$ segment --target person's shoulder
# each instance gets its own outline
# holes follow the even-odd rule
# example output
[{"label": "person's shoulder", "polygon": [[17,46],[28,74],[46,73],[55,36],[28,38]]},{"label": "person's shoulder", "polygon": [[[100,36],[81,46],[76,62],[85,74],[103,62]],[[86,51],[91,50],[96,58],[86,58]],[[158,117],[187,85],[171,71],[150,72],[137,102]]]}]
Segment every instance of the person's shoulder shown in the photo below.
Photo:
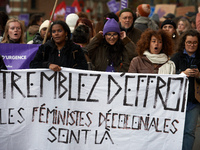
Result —
[{"label": "person's shoulder", "polygon": [[70,46],[70,49],[73,51],[79,50],[77,51],[82,50],[80,46],[81,45],[79,45],[75,43],[71,40],[69,41],[68,42]]},{"label": "person's shoulder", "polygon": [[133,58],[132,61],[138,61],[136,62],[143,60],[141,59],[145,59],[144,56],[137,56]]},{"label": "person's shoulder", "polygon": [[179,52],[177,52],[174,54],[173,55],[171,58],[172,61],[184,59],[181,57],[184,57],[183,53]]},{"label": "person's shoulder", "polygon": [[183,53],[179,52],[177,52],[173,54],[172,58],[175,57],[179,57],[183,56]]},{"label": "person's shoulder", "polygon": [[28,44],[33,44],[33,40],[32,40],[27,43]]},{"label": "person's shoulder", "polygon": [[45,48],[43,49],[47,49],[47,51],[50,51],[50,49],[55,47],[55,44],[50,40],[49,40],[45,43],[40,45],[39,47],[42,49]]},{"label": "person's shoulder", "polygon": [[136,34],[140,34],[141,36],[142,32],[142,31],[134,27],[132,28],[132,32]]}]

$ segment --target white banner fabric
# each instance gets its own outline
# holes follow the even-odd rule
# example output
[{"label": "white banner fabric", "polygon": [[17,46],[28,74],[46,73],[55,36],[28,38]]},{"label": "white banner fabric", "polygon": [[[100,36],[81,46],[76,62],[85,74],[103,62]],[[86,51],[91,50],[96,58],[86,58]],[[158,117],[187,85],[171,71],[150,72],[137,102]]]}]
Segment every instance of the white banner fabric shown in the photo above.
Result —
[{"label": "white banner fabric", "polygon": [[137,150],[181,150],[182,144],[187,97],[188,81],[186,77],[179,75],[136,74],[126,73],[112,73],[80,70],[63,68],[61,72],[56,72],[46,69],[36,69],[0,71],[0,150],[97,150],[128,150],[132,149]]}]

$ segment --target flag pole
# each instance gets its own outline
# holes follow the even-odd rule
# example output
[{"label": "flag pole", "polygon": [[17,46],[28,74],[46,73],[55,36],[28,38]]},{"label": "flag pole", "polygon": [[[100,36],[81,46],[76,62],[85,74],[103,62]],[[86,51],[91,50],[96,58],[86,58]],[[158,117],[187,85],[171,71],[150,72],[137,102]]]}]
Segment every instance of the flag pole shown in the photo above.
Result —
[{"label": "flag pole", "polygon": [[48,27],[43,41],[43,44],[46,42],[48,33],[50,28],[51,24],[55,11],[57,4],[58,0],[56,0],[53,8],[52,14],[51,14]]}]

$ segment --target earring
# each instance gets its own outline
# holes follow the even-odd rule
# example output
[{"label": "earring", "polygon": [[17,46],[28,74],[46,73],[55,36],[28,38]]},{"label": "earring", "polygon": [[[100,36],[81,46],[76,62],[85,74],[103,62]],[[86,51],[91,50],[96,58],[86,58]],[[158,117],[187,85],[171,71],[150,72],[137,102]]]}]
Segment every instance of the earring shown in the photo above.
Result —
[{"label": "earring", "polygon": [[174,39],[176,37],[175,33],[173,33],[172,38]]},{"label": "earring", "polygon": [[67,41],[68,40],[68,36],[66,36],[65,40]]}]

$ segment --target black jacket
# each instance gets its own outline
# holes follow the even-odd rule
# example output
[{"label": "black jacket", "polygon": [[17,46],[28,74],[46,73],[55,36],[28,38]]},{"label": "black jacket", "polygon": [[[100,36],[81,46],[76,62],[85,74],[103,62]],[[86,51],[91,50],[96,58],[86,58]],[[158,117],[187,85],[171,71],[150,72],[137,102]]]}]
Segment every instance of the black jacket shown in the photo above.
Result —
[{"label": "black jacket", "polygon": [[72,68],[79,69],[83,69],[87,70],[88,68],[86,60],[83,52],[80,46],[75,44],[70,40],[66,42],[65,46],[60,50],[60,58],[58,55],[58,51],[56,46],[54,42],[51,40],[40,46],[38,51],[37,51],[36,55],[30,64],[30,68],[49,68],[49,65],[52,64],[56,64],[62,67]]},{"label": "black jacket", "polygon": [[36,34],[33,38],[33,44],[42,44],[43,43],[43,39],[40,34],[41,33],[36,33]]},{"label": "black jacket", "polygon": [[[171,59],[175,64],[176,66],[176,70],[177,74],[182,73],[180,72],[187,70],[185,69],[190,68],[190,65],[187,60],[187,55],[179,52],[175,54]],[[198,102],[195,98],[195,86],[194,82],[195,78],[193,77],[189,77],[189,86],[188,97],[188,101],[195,103],[199,103]],[[196,56],[192,62],[192,65],[197,65],[199,70],[200,70],[200,56],[198,55],[196,55]],[[196,81],[200,83],[200,79],[196,79],[198,80]]]}]

